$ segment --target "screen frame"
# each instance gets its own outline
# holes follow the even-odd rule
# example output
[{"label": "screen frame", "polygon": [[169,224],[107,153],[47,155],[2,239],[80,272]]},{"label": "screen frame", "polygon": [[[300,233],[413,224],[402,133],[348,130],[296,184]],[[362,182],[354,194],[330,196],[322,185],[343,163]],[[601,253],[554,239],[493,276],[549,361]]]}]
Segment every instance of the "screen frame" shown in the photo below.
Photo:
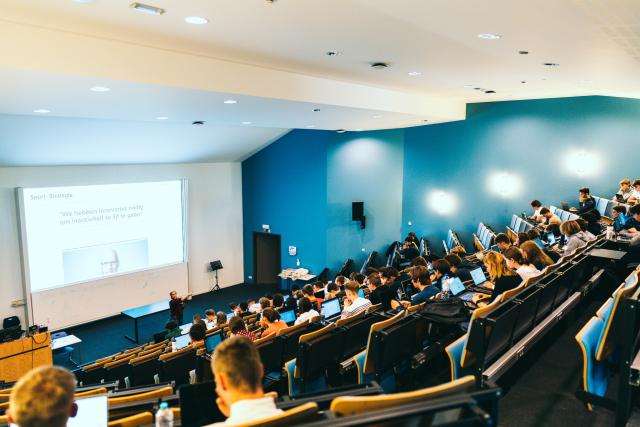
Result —
[{"label": "screen frame", "polygon": [[[322,305],[322,315],[326,317],[333,317],[334,316],[340,313],[341,313],[341,308],[339,298],[333,298],[322,302],[321,307]],[[325,303],[328,307],[329,304],[333,304],[337,303],[338,305],[338,311],[328,316],[324,314]]]},{"label": "screen frame", "polygon": [[[110,279],[125,276],[131,276],[143,272],[163,269],[169,267],[189,263],[188,242],[188,203],[189,199],[188,184],[188,178],[176,178],[172,179],[119,182],[99,182],[83,185],[64,185],[15,187],[16,211],[16,216],[18,223],[18,236],[20,253],[25,309],[25,314],[28,324],[34,323],[35,316],[33,310],[32,294],[37,294],[54,290],[78,286],[87,286],[105,278],[103,277],[40,289],[32,292],[31,288],[30,267],[28,253],[28,245],[26,227],[24,195],[24,190],[29,189],[73,187],[87,187],[105,185],[150,184],[174,181],[179,181],[181,185],[182,219],[182,229],[183,257],[182,261],[141,269],[108,275]],[[187,269],[187,286],[189,293],[191,290],[191,282],[188,267]]]}]

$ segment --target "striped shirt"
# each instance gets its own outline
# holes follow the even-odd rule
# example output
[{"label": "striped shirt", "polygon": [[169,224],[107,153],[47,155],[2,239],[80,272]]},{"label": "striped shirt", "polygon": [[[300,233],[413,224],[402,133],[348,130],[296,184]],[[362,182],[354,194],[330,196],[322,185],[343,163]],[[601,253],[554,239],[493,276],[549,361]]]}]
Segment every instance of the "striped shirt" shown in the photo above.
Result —
[{"label": "striped shirt", "polygon": [[367,299],[359,297],[357,299],[343,309],[341,317],[344,318],[350,317],[358,314],[361,312],[365,311],[372,306],[371,302]]}]

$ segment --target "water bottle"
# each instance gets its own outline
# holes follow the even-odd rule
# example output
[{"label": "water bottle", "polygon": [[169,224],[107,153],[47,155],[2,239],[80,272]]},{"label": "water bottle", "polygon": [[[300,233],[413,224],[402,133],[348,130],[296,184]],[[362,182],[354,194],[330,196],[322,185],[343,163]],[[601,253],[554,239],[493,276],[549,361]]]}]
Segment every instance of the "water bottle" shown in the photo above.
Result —
[{"label": "water bottle", "polygon": [[606,232],[606,238],[609,240],[613,240],[615,236],[615,232],[613,227],[612,226],[608,226]]},{"label": "water bottle", "polygon": [[156,414],[155,420],[156,420],[155,427],[173,427],[173,412],[169,408],[167,402],[162,402],[159,409]]},{"label": "water bottle", "polygon": [[172,352],[176,352],[177,350],[177,343],[175,338],[174,336],[171,340],[171,350]]},{"label": "water bottle", "polygon": [[450,280],[451,280],[448,275],[444,275],[443,279],[442,280],[442,294],[443,300],[448,300],[450,295],[449,296],[450,290]]}]

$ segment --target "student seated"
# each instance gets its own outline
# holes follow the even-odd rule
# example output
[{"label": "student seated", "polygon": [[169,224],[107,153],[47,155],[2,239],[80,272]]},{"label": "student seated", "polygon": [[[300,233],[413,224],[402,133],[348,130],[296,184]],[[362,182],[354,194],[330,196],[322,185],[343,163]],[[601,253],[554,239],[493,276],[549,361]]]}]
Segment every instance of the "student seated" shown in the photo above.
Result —
[{"label": "student seated", "polygon": [[[352,272],[349,277],[350,281],[355,281],[359,283],[359,285],[363,285],[365,280],[366,276],[361,273],[357,272]],[[345,285],[346,287],[346,282]]]},{"label": "student seated", "polygon": [[538,200],[532,200],[530,204],[533,210],[533,214],[527,218],[535,222],[542,222],[542,211],[543,207],[540,201]]},{"label": "student seated", "polygon": [[580,226],[576,220],[570,220],[572,221],[567,221],[561,224],[560,229],[561,233],[566,237],[567,241],[563,251],[563,255],[567,255],[573,252],[577,249],[584,247],[590,241],[588,237],[585,232],[581,230]]},{"label": "student seated", "polygon": [[495,245],[499,247],[500,252],[504,252],[507,249],[512,246],[511,240],[510,239],[507,234],[501,233],[499,233],[495,238]]},{"label": "student seated", "polygon": [[631,187],[631,182],[629,178],[624,178],[619,182],[620,188],[616,194],[612,199],[613,201],[622,202],[627,202],[629,198],[633,195],[633,190]]},{"label": "student seated", "polygon": [[342,290],[347,281],[347,279],[346,277],[342,275],[337,275],[334,281],[334,283]]},{"label": "student seated", "polygon": [[304,296],[299,301],[299,315],[295,322],[296,325],[304,322],[311,319],[319,316],[319,312],[314,309],[315,305],[310,301],[308,297]]},{"label": "student seated", "polygon": [[638,204],[640,201],[640,179],[636,179],[633,183],[633,189],[631,194],[627,201],[630,204]]},{"label": "student seated", "polygon": [[258,313],[260,308],[259,303],[253,298],[251,298],[247,300],[248,310],[251,313]]},{"label": "student seated", "polygon": [[229,322],[229,331],[231,336],[235,336],[239,335],[244,336],[253,341],[257,338],[252,332],[247,331],[246,326],[242,317],[234,316]]},{"label": "student seated", "polygon": [[194,323],[189,330],[190,344],[194,347],[204,344],[204,341],[206,333],[206,327],[201,323]]},{"label": "student seated", "polygon": [[210,328],[216,325],[216,314],[214,310],[212,309],[207,309],[205,312],[205,316],[204,320],[207,327]]},{"label": "student seated", "polygon": [[354,281],[349,281],[345,286],[346,295],[343,301],[344,303],[344,307],[340,318],[347,318],[358,314],[363,311],[366,311],[372,304],[368,299],[360,297],[358,293],[360,288],[359,283]]},{"label": "student seated", "polygon": [[[529,240],[530,240],[528,233],[524,232],[520,232],[518,233],[517,234],[517,239],[514,245],[515,246],[519,246],[523,243]],[[506,250],[502,252],[504,253],[507,251]]]},{"label": "student seated", "polygon": [[280,414],[282,411],[275,406],[274,396],[265,396],[262,386],[263,369],[258,352],[250,340],[245,337],[237,336],[223,341],[216,347],[212,360],[212,369],[215,379],[217,399],[216,403],[221,412],[227,417],[225,422],[212,424],[205,427],[229,426],[252,422]]},{"label": "student seated", "polygon": [[249,311],[249,306],[247,302],[243,301],[237,306],[236,315],[238,317],[246,317],[254,314]]},{"label": "student seated", "polygon": [[287,327],[286,323],[280,319],[280,315],[276,309],[268,308],[263,311],[262,316],[262,321],[264,322],[265,330],[262,334],[263,338],[273,334],[276,334],[278,331]]},{"label": "student seated", "polygon": [[326,300],[337,298],[341,291],[337,283],[329,283],[325,292],[326,298]]},{"label": "student seated", "polygon": [[529,263],[519,248],[513,247],[505,251],[503,255],[507,262],[507,266],[511,269],[516,271],[523,281],[531,277],[538,276],[541,272],[537,268]]},{"label": "student seated", "polygon": [[325,289],[324,285],[321,281],[317,281],[312,284],[314,292],[314,296],[318,299],[323,300],[325,299]]},{"label": "student seated", "polygon": [[227,322],[227,314],[221,311],[220,311],[216,313],[216,319],[215,326],[219,326],[218,327],[226,324]]},{"label": "student seated", "polygon": [[7,413],[9,423],[13,423],[20,427],[66,427],[69,417],[75,417],[78,408],[74,401],[76,379],[68,370],[55,366],[41,366],[30,371],[21,377],[19,381],[14,385],[10,395],[9,406]]},{"label": "student seated", "polygon": [[405,240],[400,250],[400,265],[411,263],[410,262],[421,254],[417,246],[414,242]]},{"label": "student seated", "polygon": [[395,309],[399,306],[394,290],[389,286],[383,284],[381,278],[376,275],[372,275],[368,277],[367,286],[370,292],[368,298],[372,305],[381,304],[384,311]]},{"label": "student seated", "polygon": [[450,253],[458,256],[462,259],[464,259],[467,255],[466,249],[462,246],[459,245],[455,246],[450,250]]},{"label": "student seated", "polygon": [[596,236],[590,231],[589,230],[589,224],[585,219],[581,218],[577,218],[575,221],[577,222],[580,227],[580,229],[584,232],[586,237],[588,241],[596,240]]},{"label": "student seated", "polygon": [[412,232],[409,232],[405,239],[405,242],[410,242],[414,244],[418,247],[419,247],[419,241],[415,232],[411,231]]},{"label": "student seated", "polygon": [[306,298],[314,305],[319,309],[320,309],[320,303],[323,301],[318,298],[317,299],[314,293],[314,289],[312,285],[308,284],[302,288],[302,290],[303,296]]},{"label": "student seated", "polygon": [[272,304],[272,308],[273,308],[278,311],[282,310],[284,306],[284,296],[280,293],[275,293],[273,296]]},{"label": "student seated", "polygon": [[448,254],[444,258],[450,265],[450,271],[459,278],[463,281],[467,281],[472,280],[471,271],[477,267],[475,266],[464,262],[458,255],[454,254]]},{"label": "student seated", "polygon": [[195,313],[192,319],[192,324],[200,324],[206,328],[206,323],[204,319],[203,320],[201,316],[199,313]]},{"label": "student seated", "polygon": [[546,229],[550,224],[558,224],[558,225],[562,222],[560,218],[556,214],[552,213],[547,207],[541,209],[540,213],[542,218],[541,219],[540,224],[542,227]]},{"label": "student seated", "polygon": [[257,313],[259,314],[263,312],[266,308],[270,308],[271,306],[271,301],[266,297],[261,297],[259,300],[259,307]]},{"label": "student seated", "polygon": [[424,257],[420,256],[411,261],[409,269],[411,267],[418,266],[422,266],[426,267],[427,265],[427,261]]},{"label": "student seated", "polygon": [[590,190],[588,187],[584,187],[579,190],[579,208],[570,208],[571,211],[575,212],[580,215],[584,214],[595,209],[596,205],[595,200],[590,194]]},{"label": "student seated", "polygon": [[176,321],[172,320],[171,320],[164,326],[167,331],[165,338],[168,339],[176,338],[182,335],[182,332]]},{"label": "student seated", "polygon": [[432,266],[434,271],[431,275],[430,280],[433,285],[440,290],[442,289],[442,282],[446,276],[451,277],[455,276],[451,271],[451,266],[449,262],[444,259],[440,259],[433,261]]},{"label": "student seated", "polygon": [[432,285],[428,269],[422,266],[417,266],[411,270],[411,279],[413,287],[419,291],[411,297],[411,301],[403,301],[403,305],[407,306],[420,304],[428,300],[437,295],[439,291],[436,287]]},{"label": "student seated", "polygon": [[624,231],[625,234],[629,234],[633,236],[636,236],[640,234],[640,204],[632,206],[629,210],[631,217],[627,221]]},{"label": "student seated", "polygon": [[481,301],[487,298],[487,297],[479,293],[473,296],[473,301],[480,306],[483,302],[489,303],[493,301],[505,291],[516,288],[522,281],[520,277],[515,272],[508,268],[505,257],[500,253],[493,251],[489,251],[483,258],[483,262],[489,275],[489,281],[492,283],[485,286],[493,289],[488,301]]}]

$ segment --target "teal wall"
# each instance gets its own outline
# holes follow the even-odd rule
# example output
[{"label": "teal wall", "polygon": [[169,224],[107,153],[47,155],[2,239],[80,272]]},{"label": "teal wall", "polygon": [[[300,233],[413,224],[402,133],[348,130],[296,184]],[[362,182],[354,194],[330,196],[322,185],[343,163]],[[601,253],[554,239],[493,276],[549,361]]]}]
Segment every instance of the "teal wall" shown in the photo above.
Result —
[{"label": "teal wall", "polygon": [[[514,213],[529,209],[529,201],[538,197],[544,204],[558,204],[564,200],[575,203],[579,187],[590,186],[594,195],[611,196],[617,189],[617,183],[621,177],[640,178],[636,152],[640,147],[640,100],[604,97],[573,98],[470,104],[465,121],[386,131],[365,132],[293,131],[243,163],[244,235],[245,275],[251,275],[252,260],[251,235],[264,223],[270,223],[273,232],[283,234],[283,253],[289,244],[298,245],[302,264],[318,273],[325,265],[334,270],[349,256],[361,262],[370,250],[384,251],[391,241],[399,239],[409,231],[426,235],[437,247],[449,228],[456,230],[470,249],[471,236],[480,220],[500,231]],[[452,213],[440,214],[428,205],[428,197],[435,191],[444,191],[457,201],[457,208]],[[363,231],[351,218],[351,200],[364,200],[368,227]],[[488,178],[495,173],[508,174],[498,181],[498,193],[488,185]],[[580,166],[567,162],[584,152]],[[290,266],[289,257],[283,254],[283,266]],[[304,159],[299,165],[291,159]]]}]

